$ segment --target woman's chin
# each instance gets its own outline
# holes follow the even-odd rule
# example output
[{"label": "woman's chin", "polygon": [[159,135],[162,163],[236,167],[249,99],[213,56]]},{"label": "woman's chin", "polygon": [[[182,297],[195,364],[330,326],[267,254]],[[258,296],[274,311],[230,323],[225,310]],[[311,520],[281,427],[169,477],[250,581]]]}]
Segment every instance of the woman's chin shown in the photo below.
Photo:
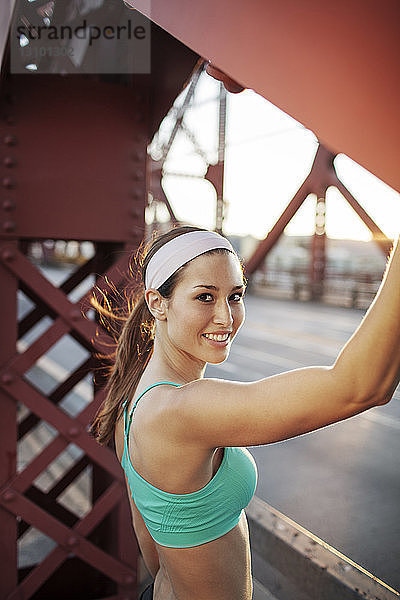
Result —
[{"label": "woman's chin", "polygon": [[212,364],[220,364],[227,360],[227,359],[229,356],[229,350],[228,350],[224,353],[225,355],[226,356],[217,357],[213,357],[207,360],[207,363]]}]

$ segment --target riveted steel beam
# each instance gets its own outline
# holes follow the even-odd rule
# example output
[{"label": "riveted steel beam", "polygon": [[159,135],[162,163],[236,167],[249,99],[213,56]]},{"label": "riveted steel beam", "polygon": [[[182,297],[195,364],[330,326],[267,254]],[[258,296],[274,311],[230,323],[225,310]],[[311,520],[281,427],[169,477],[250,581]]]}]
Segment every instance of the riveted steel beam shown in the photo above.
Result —
[{"label": "riveted steel beam", "polygon": [[285,0],[278,2],[251,0],[245,3],[239,0],[204,0],[191,4],[183,0],[152,0],[151,4],[146,0],[134,0],[135,7],[172,35],[246,87],[253,89],[313,131],[321,142],[334,153],[343,152],[348,155],[396,189],[400,191],[400,172],[398,167],[400,160],[398,107],[400,103],[400,81],[398,77],[400,42],[398,31],[400,4],[395,0],[386,0],[382,3],[339,0],[333,4],[322,3],[317,0]]}]

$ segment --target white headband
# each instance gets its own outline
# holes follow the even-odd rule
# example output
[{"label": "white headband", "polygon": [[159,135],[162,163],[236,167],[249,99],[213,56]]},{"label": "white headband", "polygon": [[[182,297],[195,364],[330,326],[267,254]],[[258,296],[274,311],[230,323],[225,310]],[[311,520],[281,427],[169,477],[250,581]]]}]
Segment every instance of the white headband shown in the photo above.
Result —
[{"label": "white headband", "polygon": [[207,251],[217,248],[225,248],[235,253],[233,248],[229,241],[222,236],[215,232],[207,231],[193,231],[177,236],[162,246],[153,256],[150,260],[146,269],[145,286],[146,291],[148,288],[157,289],[179,268],[192,259]]}]

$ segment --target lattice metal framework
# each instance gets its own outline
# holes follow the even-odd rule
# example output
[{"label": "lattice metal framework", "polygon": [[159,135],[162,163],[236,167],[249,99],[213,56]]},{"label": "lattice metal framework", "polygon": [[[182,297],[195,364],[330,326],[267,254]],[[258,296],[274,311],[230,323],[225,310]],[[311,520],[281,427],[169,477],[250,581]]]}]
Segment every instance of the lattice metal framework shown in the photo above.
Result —
[{"label": "lattice metal framework", "polygon": [[303,183],[264,240],[261,241],[247,263],[247,273],[251,276],[260,266],[269,252],[277,242],[283,233],[285,228],[311,193],[317,195],[316,211],[316,228],[311,247],[312,252],[309,276],[312,298],[316,299],[321,296],[325,267],[325,231],[324,227],[325,217],[325,198],[328,187],[334,186],[338,189],[372,234],[374,240],[385,255],[389,254],[392,243],[339,179],[334,168],[334,161],[335,155],[323,146],[319,145],[311,170]]},{"label": "lattice metal framework", "polygon": [[[0,245],[1,322],[2,342],[0,353],[0,396],[2,420],[0,454],[7,459],[0,462],[0,515],[2,571],[0,597],[9,600],[20,598],[135,598],[138,550],[129,522],[130,514],[122,472],[112,449],[98,445],[88,432],[88,426],[103,397],[97,380],[89,402],[71,416],[63,405],[64,400],[87,375],[99,367],[95,352],[104,353],[108,334],[88,315],[90,290],[77,301],[70,299],[88,277],[103,291],[113,292],[113,286],[124,287],[131,257],[144,235],[145,169],[148,126],[147,86],[145,78],[128,87],[107,84],[94,78],[65,79],[45,77],[11,77],[4,87],[0,102],[2,159],[1,176],[2,202]],[[96,250],[93,257],[73,271],[60,286],[50,282],[36,265],[26,257],[26,249],[33,240],[50,238],[64,240],[92,240]],[[67,337],[86,352],[84,360],[60,379],[48,395],[30,379],[29,372],[55,345]],[[34,559],[29,568],[17,570],[18,539],[36,529],[52,540],[54,545],[41,562]],[[64,496],[85,472],[91,492],[86,510],[80,515],[70,506]],[[37,442],[36,454],[17,467],[17,456],[26,437],[33,434],[46,423],[47,438]],[[71,444],[76,449],[74,462],[58,468],[58,476],[46,487],[38,483]],[[18,289],[33,305],[17,325]],[[45,322],[44,330],[32,341],[34,327]],[[24,342],[17,352],[17,342],[23,338]]]}]

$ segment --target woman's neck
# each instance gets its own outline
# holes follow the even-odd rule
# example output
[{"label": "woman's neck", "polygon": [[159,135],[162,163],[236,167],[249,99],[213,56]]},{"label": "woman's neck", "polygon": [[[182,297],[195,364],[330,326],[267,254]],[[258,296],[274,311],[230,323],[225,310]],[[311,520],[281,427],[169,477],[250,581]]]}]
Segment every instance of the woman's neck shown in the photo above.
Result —
[{"label": "woman's neck", "polygon": [[166,348],[156,337],[154,341],[153,353],[145,370],[146,377],[164,379],[183,384],[194,380],[203,378],[207,363],[196,359],[174,348]]}]

